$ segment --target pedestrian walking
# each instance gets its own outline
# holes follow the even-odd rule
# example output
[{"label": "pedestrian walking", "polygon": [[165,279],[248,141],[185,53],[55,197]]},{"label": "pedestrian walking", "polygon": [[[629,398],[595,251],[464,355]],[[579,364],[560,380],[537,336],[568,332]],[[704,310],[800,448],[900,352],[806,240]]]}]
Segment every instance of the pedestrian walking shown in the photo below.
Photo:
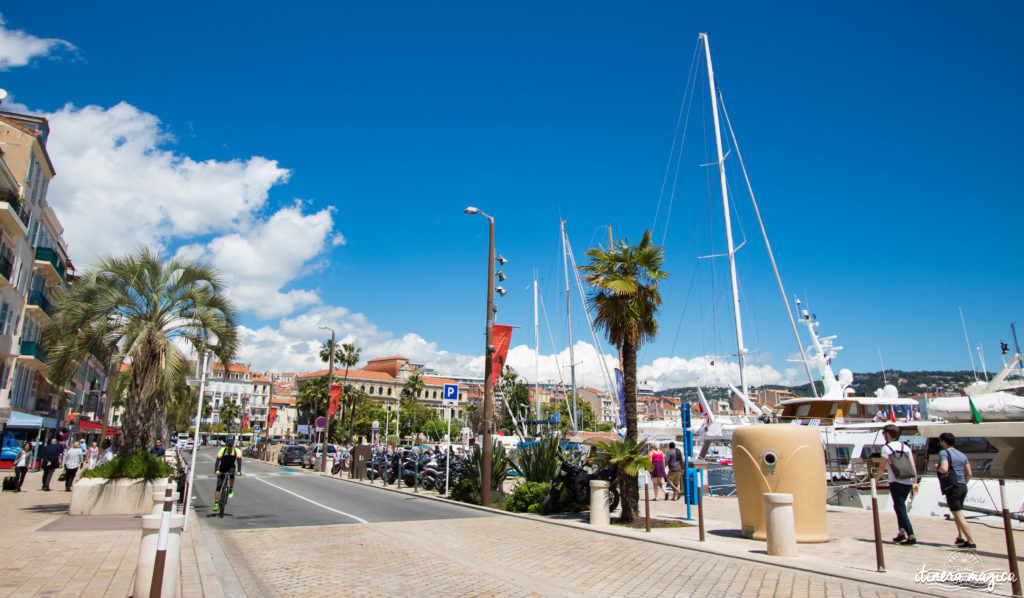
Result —
[{"label": "pedestrian walking", "polygon": [[673,500],[679,500],[683,493],[681,487],[683,464],[683,455],[680,449],[676,448],[675,442],[670,442],[668,446],[669,448],[665,455],[665,461],[668,471],[667,484],[674,492]]},{"label": "pedestrian walking", "polygon": [[93,442],[86,451],[86,468],[89,470],[94,469],[97,465],[99,455],[99,451],[97,447],[97,443]]},{"label": "pedestrian walking", "polygon": [[968,492],[967,483],[972,477],[972,471],[967,457],[960,451],[954,448],[956,440],[953,434],[946,432],[939,435],[939,463],[937,471],[940,483],[940,488],[946,499],[948,507],[952,514],[958,532],[954,544],[960,548],[975,549],[976,547],[967,525],[963,512],[963,505]]},{"label": "pedestrian walking", "polygon": [[155,445],[149,452],[154,455],[162,458],[165,454],[165,450],[162,445],[162,441],[158,438],[155,442]]},{"label": "pedestrian walking", "polygon": [[84,451],[80,447],[80,441],[75,441],[65,452],[63,458],[65,488],[66,492],[70,492],[76,476],[85,459]]},{"label": "pedestrian walking", "polygon": [[56,438],[51,438],[48,444],[43,448],[41,457],[43,470],[42,487],[42,491],[51,491],[49,486],[54,472],[60,465],[60,460],[62,452],[60,446],[57,442]]},{"label": "pedestrian walking", "polygon": [[[662,487],[663,482],[667,477],[665,466],[665,456],[658,444],[653,444],[650,455],[653,466],[653,470],[652,474],[654,493],[654,501],[658,500],[658,494]],[[667,489],[665,492],[667,501]]]},{"label": "pedestrian walking", "polygon": [[98,461],[98,466],[101,466],[113,459],[114,455],[110,439],[105,439],[102,444],[102,451]]},{"label": "pedestrian walking", "polygon": [[21,492],[21,488],[32,460],[32,444],[25,442],[21,451],[15,458],[14,463],[16,487],[15,490]]},{"label": "pedestrian walking", "polygon": [[883,427],[883,433],[886,443],[881,450],[881,460],[874,476],[879,481],[888,470],[889,489],[900,530],[893,541],[903,545],[915,545],[917,540],[907,512],[907,500],[911,493],[917,494],[918,488],[918,481],[911,449],[899,440],[901,432],[898,426],[890,424]]}]

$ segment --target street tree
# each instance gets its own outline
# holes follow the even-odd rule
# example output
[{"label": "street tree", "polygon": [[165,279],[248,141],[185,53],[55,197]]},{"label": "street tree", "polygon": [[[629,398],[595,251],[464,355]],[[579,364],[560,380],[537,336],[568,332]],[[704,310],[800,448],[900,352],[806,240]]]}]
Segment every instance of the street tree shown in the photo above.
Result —
[{"label": "street tree", "polygon": [[162,435],[165,409],[177,386],[194,369],[180,347],[190,347],[200,353],[212,345],[217,358],[223,363],[229,363],[237,350],[236,309],[226,296],[222,277],[215,269],[191,260],[176,258],[163,261],[155,250],[143,248],[130,255],[101,257],[57,300],[55,314],[42,333],[47,352],[50,383],[62,390],[89,352],[105,363],[118,354],[124,366],[120,374],[114,377],[111,394],[123,401],[122,450],[127,454],[140,450]]},{"label": "street tree", "polygon": [[509,414],[510,410],[515,416],[516,420],[521,422],[525,419],[530,419],[530,411],[529,390],[525,383],[511,366],[506,365],[495,386],[495,395],[501,397],[507,407],[500,415],[498,428],[507,434],[516,432],[513,421]]},{"label": "street tree", "polygon": [[241,406],[233,399],[225,399],[218,410],[219,421],[224,425],[226,432],[234,432],[238,430],[236,425],[241,415]]},{"label": "street tree", "polygon": [[[643,343],[654,338],[658,330],[656,315],[661,304],[659,285],[669,275],[661,269],[664,261],[664,249],[653,243],[649,229],[635,246],[626,238],[615,242],[608,251],[598,248],[589,249],[586,253],[591,263],[579,266],[592,290],[588,295],[588,302],[595,313],[595,325],[604,331],[609,342],[618,347],[621,356],[625,396],[626,440],[637,441],[637,352]],[[636,483],[626,483],[624,490],[622,518],[629,523],[637,517],[638,491]]]},{"label": "street tree", "polygon": [[343,388],[345,401],[351,413],[349,419],[349,438],[352,438],[355,420],[355,412],[357,401],[362,397],[354,396],[354,389],[349,388],[347,381],[349,372],[349,368],[356,365],[360,358],[361,348],[357,347],[352,343],[344,343],[341,348],[338,359],[338,362],[345,365],[345,372],[343,382]]}]

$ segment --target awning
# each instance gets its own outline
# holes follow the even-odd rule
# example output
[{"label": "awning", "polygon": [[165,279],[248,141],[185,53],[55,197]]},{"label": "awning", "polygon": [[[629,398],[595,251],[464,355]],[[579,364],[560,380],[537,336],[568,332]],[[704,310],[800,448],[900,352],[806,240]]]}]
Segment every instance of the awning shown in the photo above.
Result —
[{"label": "awning", "polygon": [[85,430],[97,430],[97,431],[102,429],[102,425],[98,423],[86,420],[80,420],[77,424],[80,429]]},{"label": "awning", "polygon": [[27,428],[32,429],[37,429],[43,426],[43,418],[38,416],[16,411],[12,411],[6,425],[9,428],[16,428],[23,429]]}]

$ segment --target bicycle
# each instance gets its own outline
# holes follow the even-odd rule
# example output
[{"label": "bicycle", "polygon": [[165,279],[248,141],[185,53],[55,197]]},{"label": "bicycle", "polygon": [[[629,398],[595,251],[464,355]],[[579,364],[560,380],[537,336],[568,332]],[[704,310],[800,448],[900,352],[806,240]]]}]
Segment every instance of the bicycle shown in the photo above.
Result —
[{"label": "bicycle", "polygon": [[228,500],[233,492],[230,482],[234,476],[234,472],[221,472],[217,474],[217,483],[216,487],[219,494],[219,498],[215,504],[217,515],[221,518],[223,518]]}]

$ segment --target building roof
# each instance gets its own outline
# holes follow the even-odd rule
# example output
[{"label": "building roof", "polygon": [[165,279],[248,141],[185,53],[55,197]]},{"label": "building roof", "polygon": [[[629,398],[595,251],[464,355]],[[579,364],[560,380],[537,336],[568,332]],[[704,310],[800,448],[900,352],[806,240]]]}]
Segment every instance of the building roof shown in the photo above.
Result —
[{"label": "building roof", "polygon": [[[233,363],[229,363],[227,371],[235,373],[244,373],[249,371],[249,367],[245,365]],[[219,362],[213,362],[213,371],[224,369],[223,364]]]},{"label": "building roof", "polygon": [[370,360],[367,361],[367,363],[381,362],[398,360],[407,361],[409,359],[402,356],[395,356],[383,357]]},{"label": "building roof", "polygon": [[454,384],[456,383],[452,380],[444,378],[432,377],[422,377],[424,384],[435,384],[439,385],[450,384]]},{"label": "building roof", "polygon": [[[367,379],[390,380],[394,380],[394,376],[391,376],[383,372],[379,372],[367,370],[363,370],[349,369],[348,374],[348,379]],[[329,373],[329,369],[325,369],[312,372],[306,372],[298,374],[298,380],[304,380],[325,376]],[[344,370],[339,371],[335,369],[334,374],[336,378],[344,376]]]}]

